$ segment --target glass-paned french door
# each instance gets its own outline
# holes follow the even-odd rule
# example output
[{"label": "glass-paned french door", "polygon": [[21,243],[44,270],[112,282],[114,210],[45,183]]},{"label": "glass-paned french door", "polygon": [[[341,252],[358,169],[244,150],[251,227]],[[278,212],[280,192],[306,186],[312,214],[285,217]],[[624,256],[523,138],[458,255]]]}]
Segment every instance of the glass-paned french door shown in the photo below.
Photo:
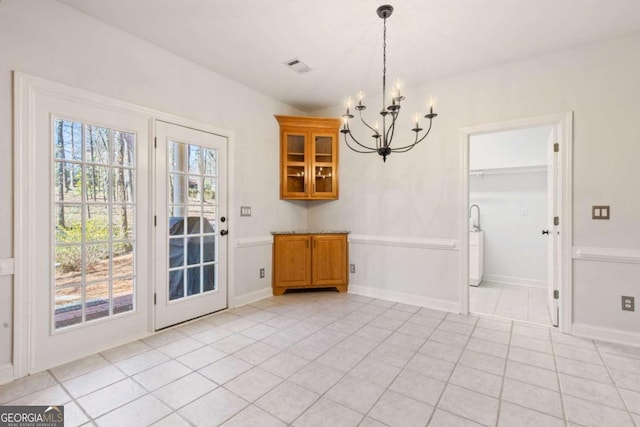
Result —
[{"label": "glass-paned french door", "polygon": [[134,197],[136,176],[135,157],[136,133],[55,117],[53,125],[53,170],[52,191],[54,195],[52,209],[55,228],[54,237],[54,275],[53,324],[55,329],[64,328],[134,310],[135,304],[135,248],[136,244],[135,225],[136,206]]},{"label": "glass-paned french door", "polygon": [[158,329],[225,308],[227,304],[226,271],[226,241],[220,231],[226,232],[226,173],[227,139],[219,135],[158,121],[156,127],[157,140],[156,157],[156,210],[157,214],[156,243],[156,329]]}]

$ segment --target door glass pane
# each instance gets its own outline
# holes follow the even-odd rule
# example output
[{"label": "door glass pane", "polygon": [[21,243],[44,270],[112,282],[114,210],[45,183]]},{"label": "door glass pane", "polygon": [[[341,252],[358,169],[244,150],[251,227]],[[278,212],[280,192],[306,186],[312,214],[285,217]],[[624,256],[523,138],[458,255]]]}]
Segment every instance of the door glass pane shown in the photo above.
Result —
[{"label": "door glass pane", "polygon": [[287,166],[287,192],[305,192],[305,175],[304,166]]},{"label": "door glass pane", "polygon": [[216,150],[204,148],[203,150],[204,170],[205,175],[213,176],[217,175],[217,152]]},{"label": "door glass pane", "polygon": [[200,274],[201,266],[193,267],[187,269],[187,295],[189,296],[202,293],[201,292]]},{"label": "door glass pane", "polygon": [[211,291],[217,289],[216,277],[215,270],[215,264],[211,264],[203,266],[203,292]]},{"label": "door glass pane", "polygon": [[134,134],[120,131],[113,131],[114,140],[113,143],[114,148],[113,153],[113,163],[120,166],[133,167],[134,165]]},{"label": "door glass pane", "polygon": [[332,150],[333,144],[332,145],[333,138],[328,136],[315,136],[315,150],[316,162],[331,162],[333,154]]},{"label": "door glass pane", "polygon": [[114,280],[113,285],[113,313],[115,314],[132,311],[134,306],[133,301],[133,281],[132,277],[127,279],[122,279]]},{"label": "door glass pane", "polygon": [[109,316],[110,308],[110,299],[109,282],[101,282],[86,286],[86,301],[85,316],[87,320],[93,320]]},{"label": "door glass pane", "polygon": [[175,173],[169,174],[169,228],[167,237],[169,241],[169,270],[168,291],[170,300],[178,300],[185,297],[198,295],[216,288],[215,266],[216,260],[215,247],[217,238],[215,226],[216,222],[217,150],[190,144],[182,144],[175,142],[169,142],[169,163],[180,163],[177,157],[187,154],[187,174]]},{"label": "door glass pane", "polygon": [[287,162],[304,162],[305,146],[305,135],[287,135]]},{"label": "door glass pane", "polygon": [[61,244],[80,243],[82,242],[82,205],[56,204],[54,211],[56,220],[55,227],[56,241]]},{"label": "door glass pane", "polygon": [[168,146],[169,156],[169,170],[179,172],[185,172],[186,156],[186,144],[170,141]]},{"label": "door glass pane", "polygon": [[110,129],[94,126],[86,126],[85,134],[86,138],[85,145],[85,156],[84,160],[87,162],[94,163],[109,164]]},{"label": "door glass pane", "polygon": [[169,272],[169,299],[172,300],[179,299],[184,297],[184,269],[172,271]]},{"label": "door glass pane", "polygon": [[82,304],[83,300],[82,291],[82,286],[73,286],[71,287],[65,287],[55,290],[55,296],[54,309],[56,314],[55,317],[55,327],[59,328],[78,324],[83,322]]},{"label": "door glass pane", "polygon": [[59,161],[54,163],[55,179],[54,196],[56,201],[61,202],[74,202],[79,203],[81,202],[82,180],[82,169],[80,164],[67,162],[63,162]]},{"label": "door glass pane", "polygon": [[185,184],[186,175],[176,174],[171,174],[169,178],[169,202],[173,204],[185,204],[186,200],[186,194],[184,191],[186,187]]},{"label": "door glass pane", "polygon": [[54,132],[56,133],[55,140],[54,154],[56,159],[82,161],[82,140],[83,128],[82,123],[59,119],[56,119]]},{"label": "door glass pane", "polygon": [[331,167],[320,167],[316,166],[314,180],[315,178],[315,189],[316,193],[328,192],[332,192],[332,188],[333,178],[332,180],[333,171]]},{"label": "door glass pane", "polygon": [[[55,297],[52,306],[55,329],[79,324],[133,310],[136,280],[135,267],[135,162],[136,135],[125,131],[60,119],[54,121],[53,137],[54,153],[53,166],[55,175],[53,192],[55,273],[54,279]],[[113,302],[115,297],[120,298],[118,303]]]},{"label": "door glass pane", "polygon": [[188,164],[190,173],[199,174],[201,173],[201,147],[193,145],[189,145],[189,155]]}]

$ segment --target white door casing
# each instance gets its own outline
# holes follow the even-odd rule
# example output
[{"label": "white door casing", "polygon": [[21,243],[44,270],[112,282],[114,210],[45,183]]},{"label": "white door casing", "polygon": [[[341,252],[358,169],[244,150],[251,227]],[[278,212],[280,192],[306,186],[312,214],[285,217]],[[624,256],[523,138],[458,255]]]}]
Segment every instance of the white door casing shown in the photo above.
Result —
[{"label": "white door casing", "polygon": [[573,137],[572,130],[573,112],[567,112],[480,125],[461,129],[460,140],[460,158],[459,237],[461,248],[459,284],[459,311],[464,314],[469,313],[469,223],[468,219],[469,201],[469,143],[472,135],[476,135],[538,126],[549,125],[553,126],[559,149],[557,156],[557,208],[560,224],[562,224],[562,234],[556,234],[557,246],[556,268],[555,275],[560,296],[558,303],[559,311],[558,326],[563,333],[571,333],[572,317],[572,149]]}]

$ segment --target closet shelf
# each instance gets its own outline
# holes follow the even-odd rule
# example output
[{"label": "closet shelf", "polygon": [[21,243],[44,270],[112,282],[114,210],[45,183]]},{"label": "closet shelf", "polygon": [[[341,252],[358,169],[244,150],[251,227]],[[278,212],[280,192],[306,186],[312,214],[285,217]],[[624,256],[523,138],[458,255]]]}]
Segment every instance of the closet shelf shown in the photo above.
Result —
[{"label": "closet shelf", "polygon": [[531,173],[547,173],[547,164],[542,165],[532,165],[509,167],[487,168],[474,169],[470,169],[470,175],[473,176],[491,175],[502,174],[508,174]]}]

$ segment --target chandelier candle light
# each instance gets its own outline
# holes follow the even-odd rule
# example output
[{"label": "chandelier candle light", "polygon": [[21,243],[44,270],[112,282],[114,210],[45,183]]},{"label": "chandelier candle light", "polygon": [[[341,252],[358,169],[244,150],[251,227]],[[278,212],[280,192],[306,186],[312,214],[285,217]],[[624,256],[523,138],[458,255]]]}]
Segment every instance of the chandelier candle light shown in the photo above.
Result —
[{"label": "chandelier candle light", "polygon": [[[377,10],[377,15],[384,20],[383,43],[383,65],[382,88],[382,109],[379,113],[382,117],[382,130],[377,122],[372,126],[363,119],[362,112],[367,107],[362,103],[363,95],[361,90],[358,95],[358,103],[354,108],[359,114],[360,119],[365,126],[373,132],[372,138],[374,138],[375,146],[369,146],[361,143],[352,135],[349,122],[354,117],[351,113],[351,97],[347,102],[346,114],[342,115],[343,121],[343,126],[340,132],[344,134],[344,139],[347,146],[352,150],[359,153],[377,153],[382,156],[384,162],[392,152],[407,152],[420,142],[425,139],[431,130],[432,120],[438,115],[433,112],[433,99],[430,100],[429,113],[424,116],[429,122],[425,133],[421,136],[422,129],[419,123],[419,114],[415,114],[415,126],[412,130],[415,134],[415,141],[411,144],[399,147],[391,147],[396,123],[401,107],[401,101],[405,99],[400,92],[400,81],[396,82],[391,93],[391,105],[385,107],[386,91],[386,21],[393,11],[393,7],[389,5],[382,5]],[[387,127],[388,117],[390,115],[390,122]],[[357,145],[351,146],[350,140]]]}]

